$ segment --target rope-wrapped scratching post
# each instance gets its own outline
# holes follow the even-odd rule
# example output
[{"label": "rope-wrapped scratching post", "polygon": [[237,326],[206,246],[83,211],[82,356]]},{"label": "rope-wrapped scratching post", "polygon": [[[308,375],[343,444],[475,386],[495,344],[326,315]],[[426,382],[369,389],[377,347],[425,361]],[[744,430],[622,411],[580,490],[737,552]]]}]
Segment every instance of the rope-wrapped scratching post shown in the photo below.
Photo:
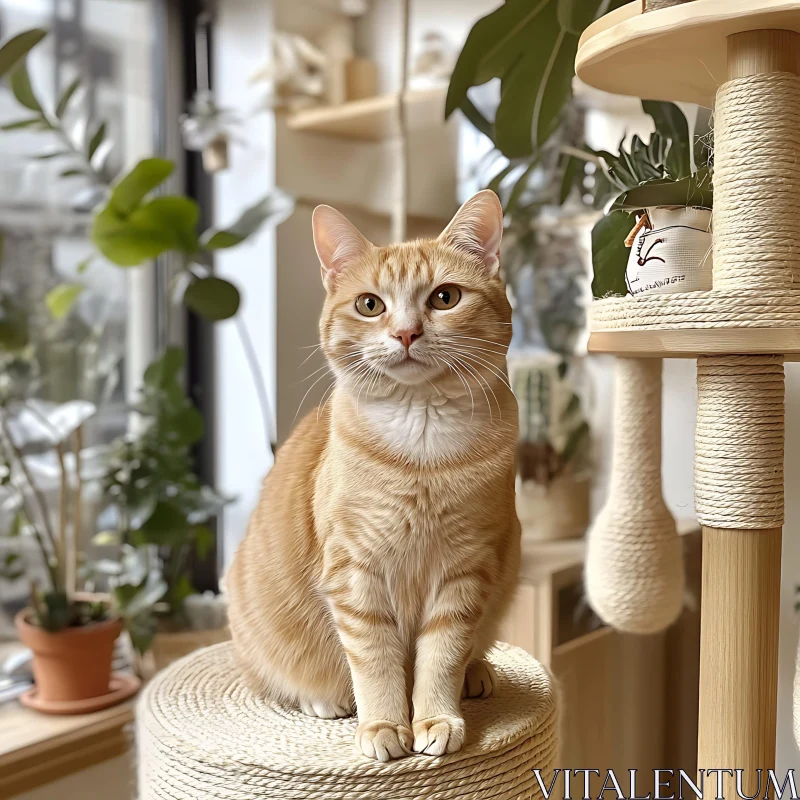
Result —
[{"label": "rope-wrapped scratching post", "polygon": [[[784,519],[784,355],[728,355],[698,357],[698,411],[695,464],[695,505],[703,530],[703,568],[698,738],[698,769],[734,764],[746,776],[741,790],[750,795],[757,786],[757,771],[775,768],[782,523]],[[728,81],[718,89],[715,108],[715,128],[713,292],[761,294],[768,306],[772,297],[784,296],[797,305],[800,270],[800,120],[799,33],[786,30],[754,30],[727,36]],[[770,325],[766,313],[751,316],[754,324]]]},{"label": "rope-wrapped scratching post", "polygon": [[558,711],[555,685],[546,670],[523,650],[501,644],[489,654],[499,679],[495,695],[487,699],[462,701],[468,739],[460,752],[435,758],[417,755],[381,764],[358,753],[353,745],[357,720],[323,720],[305,716],[300,711],[268,702],[251,692],[241,677],[230,642],[195,652],[158,675],[145,690],[136,713],[140,800],[207,800],[212,797],[236,800],[404,800],[431,798],[438,800],[514,800],[542,797],[533,769],[539,769],[544,786],[550,786],[558,759]]},{"label": "rope-wrapped scratching post", "polygon": [[684,585],[682,551],[674,520],[663,500],[661,485],[661,422],[662,360],[616,358],[614,433],[611,482],[608,500],[589,533],[586,566],[586,587],[590,604],[605,623],[625,632],[644,634],[663,630],[676,620],[682,609]]}]

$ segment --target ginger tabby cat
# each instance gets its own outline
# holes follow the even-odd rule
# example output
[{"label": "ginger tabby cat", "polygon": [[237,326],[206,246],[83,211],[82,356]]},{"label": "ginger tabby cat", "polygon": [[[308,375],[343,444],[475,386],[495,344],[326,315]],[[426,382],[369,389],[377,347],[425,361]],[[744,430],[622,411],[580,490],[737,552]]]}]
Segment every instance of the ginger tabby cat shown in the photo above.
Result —
[{"label": "ginger tabby cat", "polygon": [[498,273],[503,220],[499,200],[486,190],[466,202],[439,238],[379,248],[371,244],[336,210],[320,205],[313,215],[313,233],[327,295],[320,323],[321,345],[335,378],[335,389],[324,407],[304,418],[280,451],[227,578],[233,639],[243,668],[255,689],[319,718],[358,715],[356,745],[364,755],[384,761],[417,752],[435,756],[460,750],[465,734],[461,697],[489,697],[496,678],[483,656],[495,641],[498,624],[515,591],[521,533],[515,510],[514,453],[518,427],[517,406],[506,377],[506,353],[511,336],[511,309]]}]

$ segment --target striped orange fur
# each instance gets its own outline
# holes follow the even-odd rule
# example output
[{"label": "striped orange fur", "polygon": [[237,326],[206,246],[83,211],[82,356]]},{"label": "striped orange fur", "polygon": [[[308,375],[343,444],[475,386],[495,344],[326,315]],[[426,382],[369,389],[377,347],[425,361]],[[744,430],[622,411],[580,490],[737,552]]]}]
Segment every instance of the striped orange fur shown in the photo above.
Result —
[{"label": "striped orange fur", "polygon": [[511,310],[498,272],[502,214],[496,195],[483,191],[466,203],[439,238],[380,248],[373,246],[338,212],[322,206],[314,214],[314,235],[327,295],[320,323],[321,344],[335,378],[335,387],[325,405],[305,418],[280,450],[227,578],[233,637],[242,666],[257,690],[322,718],[358,713],[357,745],[366,756],[386,760],[415,752],[438,755],[460,749],[465,733],[460,708],[462,696],[489,696],[494,676],[484,658],[515,588],[520,536],[514,498],[514,451],[517,435],[517,407],[507,382],[506,353],[511,335]]}]

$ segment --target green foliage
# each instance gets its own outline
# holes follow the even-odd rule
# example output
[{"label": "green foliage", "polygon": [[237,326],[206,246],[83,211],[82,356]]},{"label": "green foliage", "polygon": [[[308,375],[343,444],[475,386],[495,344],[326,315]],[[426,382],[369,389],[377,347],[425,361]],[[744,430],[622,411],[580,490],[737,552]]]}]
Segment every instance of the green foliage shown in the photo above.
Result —
[{"label": "green foliage", "polygon": [[622,193],[611,205],[611,210],[638,211],[649,207],[666,206],[689,206],[707,208],[713,208],[713,197],[712,176],[708,167],[703,167],[692,175],[676,180],[666,178],[649,180]]},{"label": "green foliage", "polygon": [[618,210],[611,212],[600,219],[595,225],[592,231],[592,250],[594,273],[591,292],[596,299],[611,296],[622,296],[628,293],[625,277],[625,270],[628,258],[629,250],[623,242],[634,226],[635,220],[626,212]]},{"label": "green foliage", "polygon": [[[108,189],[105,199],[95,210],[91,233],[92,242],[104,257],[119,267],[137,267],[168,252],[180,253],[184,270],[193,277],[184,297],[186,305],[210,321],[227,319],[236,314],[239,306],[239,292],[231,282],[196,274],[192,265],[200,265],[204,271],[212,265],[212,251],[237,246],[254,234],[268,221],[279,222],[292,211],[292,201],[280,191],[272,192],[247,209],[230,227],[219,230],[209,229],[200,237],[198,233],[199,207],[193,199],[180,195],[165,195],[162,187],[174,171],[174,163],[162,158],[145,158],[111,184],[104,170],[105,161],[111,149],[106,122],[82,118],[82,127],[94,130],[87,142],[76,143],[64,124],[64,118],[81,84],[78,78],[66,87],[58,98],[53,112],[48,112],[32,87],[25,59],[26,53],[46,35],[46,31],[29,31],[8,42],[0,50],[0,75],[11,71],[10,85],[17,102],[34,115],[1,126],[6,131],[32,129],[52,132],[64,146],[35,156],[43,160],[68,159],[73,161],[60,172],[62,177],[83,176]],[[49,295],[47,303],[53,317],[63,318],[80,290],[76,285],[69,289],[58,287]],[[0,345],[19,338],[0,323]]]},{"label": "green foliage", "polygon": [[[598,16],[623,4],[624,0],[509,0],[477,22],[470,32],[453,71],[446,101],[446,117],[459,107],[475,126],[491,138],[500,151],[509,158],[528,157],[541,148],[558,126],[563,110],[573,96],[571,85],[579,36],[585,27]],[[484,84],[494,78],[500,78],[501,97],[494,121],[486,119],[468,98],[470,88]]]},{"label": "green foliage", "polygon": [[148,158],[137,163],[128,174],[118,180],[112,188],[108,203],[109,207],[120,217],[127,217],[138,207],[146,196],[161,185],[174,172],[174,163],[161,158]]},{"label": "green foliage", "polygon": [[63,591],[38,592],[33,590],[31,600],[36,623],[46,631],[53,633],[63,630],[69,627],[79,627],[106,620],[110,615],[110,605],[104,601],[88,600],[78,600],[71,598]]},{"label": "green foliage", "polygon": [[[281,192],[273,192],[246,210],[230,227],[200,234],[198,204],[187,196],[166,194],[163,186],[175,169],[171,160],[146,158],[114,181],[104,166],[113,146],[106,121],[90,119],[77,103],[81,81],[76,78],[50,103],[42,102],[30,80],[24,57],[47,33],[37,29],[19,35],[0,47],[0,77],[6,75],[14,98],[27,113],[0,129],[45,131],[60,144],[34,157],[45,161],[64,161],[60,176],[88,178],[101,199],[94,211],[91,239],[98,251],[117,267],[136,267],[165,253],[176,253],[189,286],[184,295],[186,305],[210,320],[226,319],[236,314],[241,300],[234,284],[208,274],[215,250],[238,246],[267,222],[278,223],[292,211],[292,201]],[[140,411],[147,421],[142,435],[118,442],[114,459],[104,483],[120,516],[121,557],[83,565],[85,574],[104,576],[139,650],[146,649],[154,631],[154,608],[163,597],[173,617],[192,587],[188,577],[192,557],[208,554],[215,540],[208,526],[227,500],[199,481],[192,469],[191,447],[203,436],[203,418],[187,399],[179,382],[184,353],[172,347],[146,371]],[[43,522],[30,526],[50,578],[50,591],[34,592],[32,602],[37,620],[49,631],[94,620],[100,612],[65,593],[65,567],[58,559],[47,503],[28,487],[27,492],[43,505],[33,517]],[[22,362],[28,339],[28,314],[8,296],[0,295],[0,351],[4,351],[6,373],[11,363]],[[77,282],[57,286],[48,293],[45,303],[53,317],[63,320],[84,288]],[[0,577],[18,579],[22,568],[16,553],[0,559]],[[10,454],[19,462],[22,457],[6,433],[0,436],[0,454],[8,464]],[[8,404],[17,399],[6,392],[0,399],[0,422],[5,423]],[[75,268],[80,275],[96,256],[94,252]],[[158,555],[154,565],[144,556],[155,549]],[[97,546],[108,546],[108,534],[98,539]],[[91,135],[75,138],[74,130],[89,131]],[[0,475],[0,483],[9,483],[8,470]],[[76,125],[67,127],[64,119],[76,117]],[[22,511],[11,528],[22,526]],[[21,491],[23,505],[29,500]]]},{"label": "green foliage", "polygon": [[596,204],[602,207],[613,199],[612,209],[638,210],[648,207],[662,205],[692,205],[711,207],[713,203],[711,180],[710,149],[707,130],[701,129],[694,142],[690,142],[687,120],[677,105],[668,102],[642,101],[643,110],[653,118],[656,128],[647,144],[636,135],[627,149],[622,139],[616,155],[605,151],[591,151],[600,161],[600,182],[595,191]]},{"label": "green foliage", "polygon": [[158,629],[157,605],[167,592],[168,587],[159,569],[149,569],[142,562],[142,553],[128,550],[123,559],[124,564],[126,558],[134,562],[134,569],[128,569],[127,574],[123,574],[123,580],[114,587],[113,593],[116,606],[125,624],[135,651],[141,655],[148,650]]},{"label": "green foliage", "polygon": [[202,237],[203,246],[208,250],[222,249],[237,246],[259,231],[266,222],[271,221],[278,223],[291,213],[292,201],[284,193],[276,191],[261,199],[256,203],[245,210],[233,224],[227,228],[219,230],[210,229]]},{"label": "green foliage", "polygon": [[0,47],[0,77],[5,75],[16,67],[39,42],[47,35],[47,31],[42,29],[30,29],[15,36]]},{"label": "green foliage", "polygon": [[34,93],[31,84],[26,64],[23,60],[16,68],[12,74],[10,82],[12,91],[17,101],[25,107],[40,114],[43,113],[41,105]]},{"label": "green foliage", "polygon": [[641,100],[641,104],[644,112],[653,118],[659,136],[668,142],[664,171],[669,176],[676,180],[689,176],[692,170],[690,152],[691,148],[688,124],[686,117],[677,105],[669,102]]},{"label": "green foliage", "polygon": [[12,582],[18,580],[24,576],[25,571],[20,554],[12,551],[5,554],[0,561],[0,579]]},{"label": "green foliage", "polygon": [[180,377],[184,362],[183,351],[173,346],[149,366],[145,374],[140,410],[145,418],[145,428],[137,438],[118,442],[104,481],[105,488],[119,516],[121,541],[136,548],[156,546],[163,566],[164,600],[171,616],[180,615],[187,588],[191,594],[190,572],[192,552],[202,556],[214,541],[207,525],[228,501],[200,482],[193,470],[190,447],[203,437],[203,417],[185,396],[180,383]]},{"label": "green foliage", "polygon": [[29,343],[29,324],[27,311],[8,294],[0,294],[0,350],[7,352],[15,352],[23,349]]},{"label": "green foliage", "polygon": [[60,120],[63,118],[69,106],[69,104],[73,96],[79,87],[81,82],[80,78],[75,78],[65,89],[59,98],[55,111],[56,117]]},{"label": "green foliage", "polygon": [[187,288],[184,297],[184,301],[187,307],[209,320],[218,321],[233,317],[237,313],[240,303],[240,294],[236,287],[228,281],[215,277],[208,277],[194,280]]},{"label": "green foliage", "polygon": [[45,302],[52,317],[58,320],[65,318],[72,308],[79,295],[83,292],[84,287],[79,284],[69,283],[64,283],[56,286],[48,292],[45,298]]}]

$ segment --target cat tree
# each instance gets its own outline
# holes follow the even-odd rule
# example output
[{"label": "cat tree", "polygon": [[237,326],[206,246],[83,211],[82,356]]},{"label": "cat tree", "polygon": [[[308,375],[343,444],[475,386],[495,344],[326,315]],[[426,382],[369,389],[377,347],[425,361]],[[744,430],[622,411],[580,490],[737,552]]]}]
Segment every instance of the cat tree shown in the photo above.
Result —
[{"label": "cat tree", "polygon": [[497,693],[488,699],[462,702],[468,737],[461,752],[434,758],[416,755],[383,764],[363,756],[353,747],[357,719],[323,720],[304,716],[299,710],[264,701],[245,686],[230,643],[211,647],[184,658],[160,674],[146,688],[137,711],[139,797],[143,800],[207,800],[214,797],[236,800],[411,800],[428,797],[443,800],[515,800],[541,795],[532,767],[540,768],[544,786],[550,786],[558,759],[558,712],[555,686],[546,670],[522,650],[501,644],[490,656],[500,681]]},{"label": "cat tree", "polygon": [[662,629],[675,619],[683,604],[680,546],[661,494],[661,357],[697,358],[698,411],[695,444],[695,505],[703,530],[703,561],[698,768],[743,768],[746,792],[756,769],[774,768],[781,543],[783,519],[784,361],[800,359],[800,3],[795,0],[696,0],[645,13],[639,0],[598,19],[582,36],[577,58],[577,75],[595,88],[650,99],[693,102],[714,108],[713,289],[705,291],[607,299],[592,304],[589,350],[617,355],[618,379],[611,498],[590,535],[587,569],[589,597],[606,621],[626,631],[647,632]]}]

